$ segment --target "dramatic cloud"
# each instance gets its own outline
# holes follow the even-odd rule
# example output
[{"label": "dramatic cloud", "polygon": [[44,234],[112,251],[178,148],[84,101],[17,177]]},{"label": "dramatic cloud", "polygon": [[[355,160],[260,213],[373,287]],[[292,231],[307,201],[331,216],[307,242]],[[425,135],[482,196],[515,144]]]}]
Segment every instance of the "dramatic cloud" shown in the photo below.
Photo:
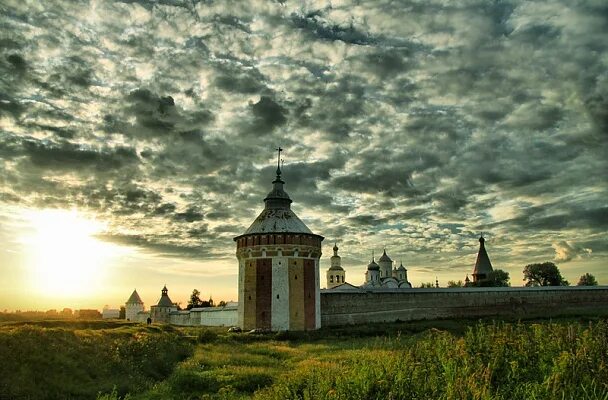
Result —
[{"label": "dramatic cloud", "polygon": [[341,244],[351,281],[358,283],[372,250],[386,247],[390,255],[410,267],[410,276],[470,272],[480,231],[486,232],[488,250],[495,265],[519,274],[523,264],[546,261],[596,261],[607,256],[608,140],[608,7],[601,1],[574,2],[478,1],[306,1],[70,1],[36,2],[7,1],[0,8],[0,204],[8,206],[80,208],[109,223],[102,239],[144,249],[154,254],[207,261],[234,259],[233,237],[245,231],[260,208],[276,171],[276,146],[284,147],[284,178],[296,212],[313,231]]}]

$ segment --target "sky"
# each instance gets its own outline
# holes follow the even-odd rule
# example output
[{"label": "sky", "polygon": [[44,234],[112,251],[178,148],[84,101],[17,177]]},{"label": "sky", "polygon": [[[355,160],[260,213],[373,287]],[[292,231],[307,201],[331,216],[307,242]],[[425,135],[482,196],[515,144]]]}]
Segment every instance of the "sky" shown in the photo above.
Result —
[{"label": "sky", "polygon": [[347,281],[360,285],[373,250],[378,255],[384,247],[394,261],[403,263],[414,286],[431,281],[463,280],[472,271],[482,231],[493,267],[510,272],[512,286],[521,286],[525,264],[554,261],[571,284],[587,271],[608,284],[608,4],[603,0],[575,1],[408,1],[220,1],[204,0],[46,1],[2,0],[0,8],[0,310],[118,307],[136,287],[147,307],[155,304],[165,283],[173,300],[185,305],[194,287],[217,301],[237,299],[237,264],[233,237],[243,233],[259,213],[274,176],[277,146],[284,148],[283,178],[294,210],[313,232],[324,236],[321,276],[325,275],[334,242],[338,243]]}]

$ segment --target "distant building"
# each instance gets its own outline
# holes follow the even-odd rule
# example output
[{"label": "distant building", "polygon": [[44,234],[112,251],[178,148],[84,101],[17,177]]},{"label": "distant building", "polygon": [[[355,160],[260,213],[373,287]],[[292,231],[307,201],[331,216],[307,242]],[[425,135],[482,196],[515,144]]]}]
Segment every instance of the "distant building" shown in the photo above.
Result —
[{"label": "distant building", "polygon": [[170,317],[169,317],[172,312],[177,311],[177,305],[171,301],[168,295],[168,290],[166,284],[161,291],[161,297],[157,305],[151,306],[150,315],[152,322],[169,323]]},{"label": "distant building", "polygon": [[408,280],[407,270],[401,262],[399,267],[393,268],[393,261],[387,254],[385,248],[383,254],[380,258],[378,263],[375,262],[373,255],[370,264],[368,264],[367,271],[365,275],[365,282],[361,287],[366,289],[377,288],[404,288],[408,289],[412,287],[411,283]]},{"label": "distant building", "polygon": [[333,248],[334,255],[330,258],[331,265],[326,274],[327,281],[326,285],[327,289],[331,289],[341,284],[345,283],[345,271],[341,265],[341,258],[338,254],[338,247],[336,243]]},{"label": "distant building", "polygon": [[125,314],[126,320],[136,322],[138,321],[138,313],[144,312],[144,304],[135,288],[131,295],[125,304]]},{"label": "distant building", "polygon": [[102,311],[102,318],[105,319],[119,319],[120,315],[120,309],[111,309],[107,306],[105,306]]},{"label": "distant building", "polygon": [[493,268],[486,250],[485,247],[485,240],[482,233],[479,239],[480,245],[472,276],[473,276],[473,284],[474,284],[487,279],[489,276],[489,274],[493,272]]}]

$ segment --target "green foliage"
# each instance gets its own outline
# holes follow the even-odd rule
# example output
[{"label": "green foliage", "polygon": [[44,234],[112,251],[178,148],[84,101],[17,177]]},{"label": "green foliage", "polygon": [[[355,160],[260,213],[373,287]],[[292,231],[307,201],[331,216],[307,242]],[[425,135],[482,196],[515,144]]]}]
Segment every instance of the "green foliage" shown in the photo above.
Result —
[{"label": "green foliage", "polygon": [[608,343],[605,339],[608,332],[608,325],[603,321],[586,327],[580,324],[497,324],[473,326],[461,337],[443,331],[431,330],[416,340],[401,337],[391,338],[378,343],[370,342],[366,346],[342,351],[334,358],[314,356],[297,364],[296,368],[286,374],[274,384],[256,393],[255,399],[428,399],[432,398],[459,399],[534,399],[574,398],[603,399],[608,398]]},{"label": "green foliage", "polygon": [[545,262],[526,265],[523,271],[524,275],[524,279],[526,281],[526,286],[568,286],[569,284],[562,276],[557,266],[551,262]]},{"label": "green foliage", "polygon": [[[225,399],[392,399],[608,399],[608,323],[601,319],[582,322],[577,321],[517,323],[473,322],[464,320],[426,321],[323,329],[319,331],[256,335],[230,334],[219,328],[190,328],[151,326],[116,324],[114,328],[84,329],[69,329],[69,325],[49,328],[20,324],[0,325],[0,350],[4,360],[0,365],[0,386],[8,398],[65,399],[73,398],[106,400]],[[187,338],[196,339],[195,347]]]},{"label": "green foliage", "polygon": [[587,274],[582,275],[579,279],[577,286],[597,286],[598,284],[597,280],[596,280],[595,276],[589,273],[585,273]]},{"label": "green foliage", "polygon": [[435,288],[435,284],[434,284],[431,282],[424,282],[418,287],[421,288]]},{"label": "green foliage", "polygon": [[200,298],[200,291],[196,289],[194,289],[191,295],[186,308],[189,310],[196,307],[200,307],[202,304],[202,302]]},{"label": "green foliage", "polygon": [[497,269],[489,273],[486,278],[477,282],[471,282],[468,286],[485,287],[507,287],[511,285],[509,284],[510,278],[509,273],[503,270]]},{"label": "green foliage", "polygon": [[[131,393],[147,389],[157,381],[169,376],[177,362],[188,357],[192,351],[192,346],[181,338],[179,334],[125,324],[117,323],[113,326],[109,322],[89,323],[81,321],[71,323],[63,321],[46,321],[38,324],[7,324],[0,326],[0,352],[2,359],[0,366],[0,387],[2,394],[8,398],[63,399],[67,398],[94,399],[98,393],[116,393],[116,398]],[[83,330],[79,327],[84,324],[90,327]],[[61,327],[47,327],[43,325],[61,325]]]},{"label": "green foliage", "polygon": [[203,328],[198,332],[197,337],[197,342],[200,343],[209,343],[215,341],[217,338],[217,333],[212,330]]},{"label": "green foliage", "polygon": [[455,280],[450,280],[449,282],[448,280],[447,287],[450,288],[459,288],[464,287],[464,282],[463,284],[462,280],[454,281]]}]

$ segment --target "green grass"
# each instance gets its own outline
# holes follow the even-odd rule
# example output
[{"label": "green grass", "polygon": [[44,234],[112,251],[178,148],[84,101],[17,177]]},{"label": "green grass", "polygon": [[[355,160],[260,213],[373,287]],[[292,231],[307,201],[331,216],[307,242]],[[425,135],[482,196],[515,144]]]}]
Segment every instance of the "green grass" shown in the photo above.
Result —
[{"label": "green grass", "polygon": [[[572,318],[553,321],[506,322],[478,321],[432,321],[324,329],[314,332],[255,335],[226,333],[224,328],[180,328],[123,324],[69,327],[69,324],[44,326],[16,324],[0,326],[0,350],[4,355],[7,342],[27,348],[9,356],[0,367],[0,389],[10,388],[9,397],[40,398],[97,398],[101,400],[198,399],[565,399],[608,399],[608,323],[601,318],[581,320]],[[24,387],[30,387],[28,392],[17,392]]]}]

